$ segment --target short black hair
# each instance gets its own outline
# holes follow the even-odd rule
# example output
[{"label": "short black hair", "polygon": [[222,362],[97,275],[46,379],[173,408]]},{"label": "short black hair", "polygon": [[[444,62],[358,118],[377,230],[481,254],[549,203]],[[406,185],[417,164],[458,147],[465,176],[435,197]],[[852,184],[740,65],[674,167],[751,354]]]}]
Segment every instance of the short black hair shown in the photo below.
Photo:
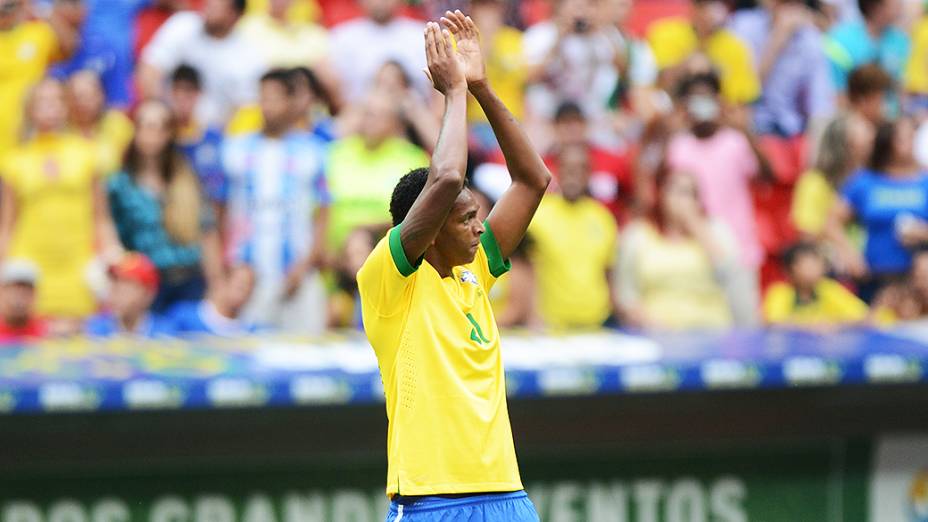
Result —
[{"label": "short black hair", "polygon": [[791,245],[782,252],[782,263],[787,272],[791,272],[794,265],[801,256],[808,255],[814,255],[824,260],[823,255],[819,249],[818,245],[809,241],[800,241]]},{"label": "short black hair", "polygon": [[289,70],[281,68],[275,68],[268,71],[261,76],[260,81],[261,83],[270,82],[276,82],[282,85],[285,89],[287,94],[291,96],[295,94],[295,87],[293,81],[293,77]]},{"label": "short black hair", "polygon": [[233,0],[232,5],[233,9],[240,15],[244,13],[246,9],[246,0]]},{"label": "short black hair", "polygon": [[586,121],[586,117],[580,105],[573,101],[567,100],[569,101],[563,101],[556,109],[553,122],[558,123],[566,119],[578,119]]},{"label": "short black hair", "polygon": [[412,206],[424,188],[428,178],[429,168],[418,168],[410,171],[400,178],[392,193],[390,204],[390,212],[392,219],[393,226],[397,226],[404,220]]},{"label": "short black hair", "polygon": [[721,85],[719,77],[714,71],[701,72],[688,75],[681,79],[676,88],[676,97],[683,98],[687,96],[699,86],[705,86],[710,88],[715,95],[719,95],[721,91]]},{"label": "short black hair", "polygon": [[189,64],[182,64],[175,68],[171,75],[171,84],[175,85],[179,83],[187,83],[199,91],[202,87],[201,77],[198,70]]}]

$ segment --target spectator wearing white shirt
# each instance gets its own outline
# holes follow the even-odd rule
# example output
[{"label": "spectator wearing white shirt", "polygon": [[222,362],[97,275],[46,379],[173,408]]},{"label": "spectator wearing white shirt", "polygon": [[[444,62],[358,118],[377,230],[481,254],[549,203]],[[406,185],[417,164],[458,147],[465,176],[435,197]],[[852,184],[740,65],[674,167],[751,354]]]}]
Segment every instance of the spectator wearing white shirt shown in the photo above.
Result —
[{"label": "spectator wearing white shirt", "polygon": [[593,138],[601,146],[618,146],[620,142],[605,118],[618,85],[620,70],[626,72],[630,85],[643,84],[648,85],[654,82],[653,67],[648,71],[647,61],[629,60],[628,43],[613,21],[605,19],[598,0],[558,0],[553,19],[532,26],[525,33],[523,46],[529,68],[528,79],[530,85],[526,97],[527,108],[532,116],[550,120],[561,101],[575,101],[591,119],[598,124],[593,127],[599,130]]},{"label": "spectator wearing white shirt", "polygon": [[157,32],[143,53],[138,73],[139,85],[143,98],[163,96],[166,86],[167,75],[181,64],[188,64],[199,71],[203,80],[203,94],[198,103],[197,114],[199,120],[208,125],[223,125],[237,107],[256,100],[258,80],[265,67],[259,54],[235,29],[245,7],[245,0],[205,0],[201,12],[182,11],[171,16]]},{"label": "spectator wearing white shirt", "polygon": [[360,0],[365,16],[336,26],[330,34],[331,61],[340,77],[347,102],[356,102],[366,94],[369,86],[385,62],[396,61],[413,81],[417,91],[424,97],[430,93],[431,87],[426,77],[420,72],[427,66],[422,51],[424,25],[420,22],[400,17],[398,13],[401,4],[401,0]]}]

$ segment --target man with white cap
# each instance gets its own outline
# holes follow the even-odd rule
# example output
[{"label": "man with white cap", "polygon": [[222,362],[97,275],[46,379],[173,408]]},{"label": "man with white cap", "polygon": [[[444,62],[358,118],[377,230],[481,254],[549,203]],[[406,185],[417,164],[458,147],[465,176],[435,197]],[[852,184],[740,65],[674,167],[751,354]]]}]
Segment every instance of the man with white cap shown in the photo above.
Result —
[{"label": "man with white cap", "polygon": [[38,268],[31,261],[19,259],[9,259],[0,268],[0,343],[10,343],[21,342],[44,337],[48,331],[46,323],[34,316],[35,286],[39,277]]}]

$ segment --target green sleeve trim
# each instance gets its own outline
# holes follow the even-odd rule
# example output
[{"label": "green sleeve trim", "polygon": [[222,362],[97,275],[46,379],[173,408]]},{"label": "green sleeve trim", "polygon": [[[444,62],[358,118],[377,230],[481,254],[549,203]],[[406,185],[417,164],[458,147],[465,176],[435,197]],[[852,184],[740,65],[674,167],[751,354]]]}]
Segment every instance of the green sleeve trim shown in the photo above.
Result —
[{"label": "green sleeve trim", "polygon": [[511,263],[509,259],[505,259],[502,254],[498,243],[488,221],[484,221],[485,231],[481,236],[480,241],[484,248],[487,257],[490,272],[493,277],[498,278],[507,272],[511,269]]},{"label": "green sleeve trim", "polygon": [[391,256],[398,271],[405,277],[407,277],[414,273],[421,264],[422,257],[414,265],[409,262],[402,244],[401,237],[401,223],[389,231],[389,245]]}]

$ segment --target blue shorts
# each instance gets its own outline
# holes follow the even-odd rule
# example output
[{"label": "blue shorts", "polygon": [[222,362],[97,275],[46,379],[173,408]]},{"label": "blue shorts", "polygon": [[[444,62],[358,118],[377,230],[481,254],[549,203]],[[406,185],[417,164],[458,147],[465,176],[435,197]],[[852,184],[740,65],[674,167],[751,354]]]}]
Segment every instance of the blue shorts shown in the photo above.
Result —
[{"label": "blue shorts", "polygon": [[394,500],[391,505],[385,522],[539,522],[539,518],[533,505],[524,491],[518,492],[482,494],[457,498],[446,498],[433,496],[417,497],[413,499]]}]

